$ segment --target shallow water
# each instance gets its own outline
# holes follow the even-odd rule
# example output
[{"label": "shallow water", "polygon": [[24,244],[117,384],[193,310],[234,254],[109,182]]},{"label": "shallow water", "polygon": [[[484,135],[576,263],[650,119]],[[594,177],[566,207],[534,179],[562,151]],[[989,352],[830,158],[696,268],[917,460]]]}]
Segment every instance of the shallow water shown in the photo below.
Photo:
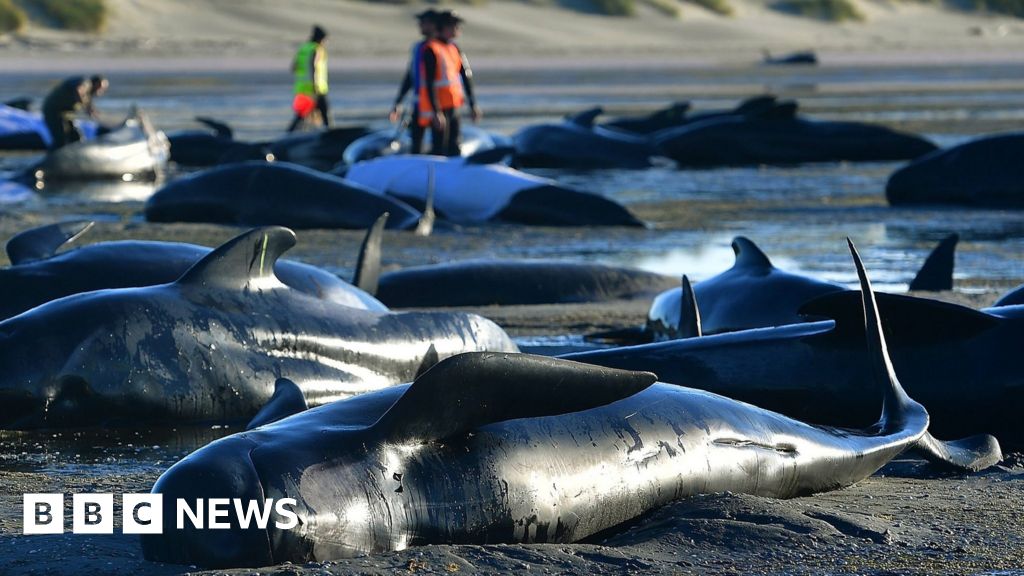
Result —
[{"label": "shallow water", "polygon": [[[742,233],[759,243],[778,264],[851,285],[855,279],[842,241],[847,235],[857,241],[875,280],[884,289],[903,290],[933,243],[951,231],[963,237],[958,252],[958,291],[1000,291],[1024,280],[1024,219],[1018,211],[946,209],[889,209],[884,199],[884,181],[900,163],[863,163],[682,171],[661,167],[643,171],[542,172],[573,186],[617,198],[653,224],[650,230],[589,230],[521,229],[517,227],[460,228],[439,233],[453,235],[442,254],[432,247],[403,246],[384,258],[403,265],[467,257],[546,257],[628,264],[672,274],[687,273],[699,281],[731,265],[730,239]],[[602,70],[596,68],[476,71],[479,99],[487,115],[483,127],[508,134],[525,124],[558,119],[560,115],[600,103],[613,113],[637,113],[677,100],[692,100],[696,109],[728,108],[744,97],[767,91],[798,99],[806,113],[823,118],[877,122],[925,134],[941,145],[951,145],[983,133],[1024,128],[1024,65],[831,67],[729,67],[717,70],[636,66],[628,70]],[[134,103],[149,113],[155,125],[166,131],[194,128],[193,116],[209,116],[227,121],[241,140],[277,137],[289,119],[289,76],[275,71],[266,73],[178,74],[111,74],[113,88],[100,104],[108,118],[116,118]],[[131,183],[29,194],[17,189],[0,190],[2,209],[9,213],[101,217],[128,212],[132,221],[141,222],[141,203],[157,184]],[[400,70],[334,72],[331,103],[336,123],[384,125],[383,116],[392,98]],[[39,74],[0,74],[0,99],[43,94],[53,79]],[[0,157],[0,169],[14,169],[31,161],[31,156]]]}]

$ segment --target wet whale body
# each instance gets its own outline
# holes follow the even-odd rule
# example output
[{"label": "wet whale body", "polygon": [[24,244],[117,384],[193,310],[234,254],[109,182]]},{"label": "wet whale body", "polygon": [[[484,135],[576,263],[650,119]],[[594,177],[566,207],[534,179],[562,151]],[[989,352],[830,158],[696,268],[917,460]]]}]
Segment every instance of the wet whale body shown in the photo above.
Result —
[{"label": "wet whale body", "polygon": [[[192,266],[210,253],[211,248],[186,243],[131,240],[100,242],[57,254],[57,250],[74,242],[92,226],[92,222],[76,221],[43,226],[22,232],[7,242],[7,253],[12,266],[0,270],[0,282],[5,296],[0,299],[0,320],[12,317],[47,302],[73,294],[105,289],[148,286],[173,282]],[[284,284],[313,296],[345,306],[382,312],[387,310],[386,306],[366,292],[317,267],[282,258],[275,263],[275,273]],[[370,232],[366,244],[380,244],[380,236]]]},{"label": "wet whale body", "polygon": [[[768,408],[798,419],[829,425],[860,426],[869,421],[879,408],[878,399],[864,393],[869,355],[862,343],[862,323],[858,318],[858,291],[837,291],[807,303],[800,312],[824,320],[627,347],[569,354],[564,358],[618,368],[654,370],[663,381],[684,384]],[[1003,446],[1017,451],[1024,446],[1024,428],[1018,416],[1024,409],[1023,378],[1018,359],[1024,336],[1024,306],[1008,306],[978,310],[934,300],[900,295],[877,294],[893,363],[905,388],[929,410],[933,434],[947,438],[983,433],[994,434]]]},{"label": "wet whale body", "polygon": [[872,377],[864,383],[884,395],[882,416],[870,430],[851,430],[811,426],[756,407],[702,391],[655,382],[655,374],[614,370],[528,355],[466,354],[444,361],[410,384],[313,409],[212,443],[169,468],[153,486],[168,507],[178,499],[239,498],[263,504],[292,497],[298,522],[291,530],[278,529],[275,511],[265,528],[231,522],[229,529],[174,529],[173,515],[165,514],[163,534],[142,536],[143,553],[148,560],[217,567],[254,566],[358,556],[426,544],[573,542],[615,526],[669,502],[696,494],[729,491],[784,498],[840,488],[861,480],[909,448],[919,449],[936,461],[966,469],[987,468],[1002,457],[991,436],[944,444],[928,435],[928,413],[904,393],[889,362],[878,316],[863,272]]},{"label": "wet whale body", "polygon": [[152,127],[144,114],[135,110],[119,127],[93,139],[71,143],[47,153],[45,157],[26,171],[26,176],[39,181],[61,181],[123,179],[128,176],[134,179],[154,179],[165,170],[169,155],[169,145],[165,135]]},{"label": "wet whale body", "polygon": [[750,109],[741,114],[721,115],[652,134],[658,153],[675,161],[678,166],[696,168],[722,166],[764,164],[792,164],[813,162],[906,160],[915,158],[936,150],[935,145],[920,137],[895,131],[885,127],[861,123],[812,120],[798,117],[796,102],[777,102],[771,107]]},{"label": "wet whale body", "polygon": [[381,275],[375,295],[390,307],[421,307],[517,305],[594,302],[637,298],[654,295],[677,282],[671,277],[636,269],[587,263],[541,260],[471,260],[444,264],[410,267]]},{"label": "wet whale body", "polygon": [[528,126],[518,131],[513,137],[515,152],[515,165],[521,167],[571,168],[585,169],[605,168],[642,169],[654,166],[654,159],[659,153],[646,135],[629,133],[621,130],[594,125],[594,120],[601,111],[598,107],[567,118],[563,122]]},{"label": "wet whale body", "polygon": [[996,307],[1018,305],[1024,304],[1024,285],[1022,285],[1002,296],[994,305]]},{"label": "wet whale body", "polygon": [[295,243],[294,233],[281,227],[254,229],[233,239],[204,257],[173,283],[147,287],[105,290],[67,296],[0,323],[0,362],[6,368],[0,379],[0,428],[14,429],[191,421],[243,421],[251,417],[271,398],[276,378],[287,377],[299,386],[310,406],[408,381],[439,360],[457,353],[482,350],[513,351],[517,349],[502,329],[477,315],[456,313],[387,313],[342,306],[287,287],[273,273],[278,257]]},{"label": "wet whale body", "polygon": [[145,217],[150,222],[206,222],[255,226],[275,224],[292,228],[368,228],[385,212],[389,213],[388,229],[412,229],[418,224],[420,213],[405,203],[341,178],[296,165],[282,163],[244,162],[212,168],[174,180],[155,192],[145,204]]},{"label": "wet whale body", "polygon": [[[700,321],[702,334],[714,334],[756,328],[800,323],[808,320],[800,311],[801,306],[819,296],[846,290],[844,286],[777,269],[755,242],[741,236],[733,239],[731,246],[736,258],[733,267],[713,277],[695,284],[692,292],[700,308]],[[692,309],[685,304],[682,289],[677,287],[658,294],[653,300],[644,329],[640,332],[626,330],[618,339],[635,339],[639,341],[660,341],[694,336]],[[910,289],[920,291],[952,290],[955,247],[959,239],[958,234],[951,234],[938,243],[910,284]]]},{"label": "wet whale body", "polygon": [[[393,154],[411,154],[412,142],[408,132],[404,130],[387,129],[369,133],[351,142],[344,150],[342,161],[344,165],[353,165],[359,162]],[[460,153],[464,158],[482,152],[511,146],[511,139],[506,136],[486,131],[471,125],[461,126]],[[425,134],[424,150],[429,152],[431,135],[429,131]]]},{"label": "wet whale body", "polygon": [[185,130],[167,134],[170,145],[170,160],[182,166],[209,167],[228,161],[236,161],[266,159],[272,155],[267,145],[262,143],[252,143],[235,140],[233,130],[225,123],[206,117],[195,117],[196,121],[209,129],[203,130]]},{"label": "wet whale body", "polygon": [[1003,208],[1024,208],[1024,167],[1020,161],[1024,148],[1024,132],[995,135],[978,139],[948,149],[938,150],[914,160],[891,175],[886,186],[886,195],[890,205],[943,204]]},{"label": "wet whale body", "polygon": [[526,224],[553,226],[589,226],[600,225],[643,226],[642,222],[621,205],[603,196],[570,189],[552,180],[531,175],[502,165],[477,163],[471,159],[416,155],[395,155],[358,163],[348,168],[345,173],[346,179],[417,206],[424,205],[432,189],[435,212],[454,223],[470,224],[496,220]]}]

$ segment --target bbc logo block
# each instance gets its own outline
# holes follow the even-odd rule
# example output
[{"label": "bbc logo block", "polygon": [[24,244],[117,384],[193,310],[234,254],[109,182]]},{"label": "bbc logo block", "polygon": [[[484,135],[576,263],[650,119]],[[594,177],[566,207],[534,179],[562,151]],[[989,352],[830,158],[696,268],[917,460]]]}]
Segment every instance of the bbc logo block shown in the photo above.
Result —
[{"label": "bbc logo block", "polygon": [[[113,494],[72,494],[72,532],[76,534],[112,534],[114,530],[115,507]],[[23,494],[23,533],[27,535],[42,534],[61,534],[65,531],[64,504],[64,494]],[[161,494],[124,494],[122,498],[121,523],[123,534],[159,534],[162,530],[163,500]]]}]

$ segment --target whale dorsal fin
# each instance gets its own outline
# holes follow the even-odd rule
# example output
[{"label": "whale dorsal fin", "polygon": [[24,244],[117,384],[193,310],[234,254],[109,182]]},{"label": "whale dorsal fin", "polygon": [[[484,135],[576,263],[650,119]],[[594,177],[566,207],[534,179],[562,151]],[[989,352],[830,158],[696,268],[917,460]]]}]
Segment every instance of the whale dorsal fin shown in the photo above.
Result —
[{"label": "whale dorsal fin", "polygon": [[247,430],[275,422],[292,415],[307,410],[308,406],[301,390],[293,381],[283,378],[278,378],[275,383],[275,390],[271,398],[260,410],[246,426]]},{"label": "whale dorsal fin", "polygon": [[687,275],[682,275],[682,288],[679,325],[680,338],[690,338],[703,336],[699,309],[694,292]]},{"label": "whale dorsal fin", "polygon": [[261,287],[277,286],[281,285],[274,272],[274,265],[281,255],[295,244],[295,233],[289,229],[277,226],[271,226],[252,229],[230,240],[214,250],[192,266],[175,282],[182,286],[193,285],[243,289],[255,284]]},{"label": "whale dorsal fin", "polygon": [[783,102],[778,102],[773,106],[755,115],[759,118],[768,119],[791,119],[795,118],[798,111],[798,105],[796,101],[785,101]]},{"label": "whale dorsal fin", "polygon": [[733,239],[731,245],[735,255],[735,261],[734,268],[773,268],[772,264],[769,259],[759,247],[754,242],[743,236],[738,236]]},{"label": "whale dorsal fin", "polygon": [[213,130],[218,137],[229,140],[233,140],[233,130],[225,123],[208,117],[198,116],[194,118],[197,122],[206,126]]},{"label": "whale dorsal fin", "polygon": [[566,116],[565,121],[572,124],[586,128],[592,128],[596,118],[604,112],[602,107],[598,106],[578,113]]},{"label": "whale dorsal fin", "polygon": [[[966,307],[936,300],[894,294],[876,293],[875,297],[886,320],[886,333],[902,345],[965,340],[1000,324],[1001,318]],[[798,313],[805,316],[830,318],[836,321],[834,333],[841,336],[857,334],[863,330],[861,297],[859,291],[838,291],[814,298],[801,306]]]},{"label": "whale dorsal fin", "polygon": [[954,233],[941,240],[926,259],[922,267],[909,285],[909,291],[934,291],[953,290],[953,275],[955,264],[955,251],[959,238],[958,234]]},{"label": "whale dorsal fin", "polygon": [[740,103],[732,112],[733,114],[746,115],[758,115],[774,107],[777,102],[777,97],[773,95],[763,95],[750,98]]},{"label": "whale dorsal fin", "polygon": [[654,374],[613,369],[534,355],[483,352],[461,354],[440,362],[420,376],[399,399],[371,428],[389,441],[397,442],[438,440],[466,433],[489,424],[515,419],[550,416],[591,409],[626,398],[650,386],[657,379]]},{"label": "whale dorsal fin", "polygon": [[10,238],[6,244],[6,251],[11,264],[15,265],[32,261],[40,260],[54,256],[58,249],[75,241],[94,225],[94,221],[77,220],[36,227],[22,232]]},{"label": "whale dorsal fin", "polygon": [[376,294],[379,284],[382,251],[381,248],[383,232],[390,213],[384,211],[368,230],[360,249],[353,280],[353,285],[372,295]]}]

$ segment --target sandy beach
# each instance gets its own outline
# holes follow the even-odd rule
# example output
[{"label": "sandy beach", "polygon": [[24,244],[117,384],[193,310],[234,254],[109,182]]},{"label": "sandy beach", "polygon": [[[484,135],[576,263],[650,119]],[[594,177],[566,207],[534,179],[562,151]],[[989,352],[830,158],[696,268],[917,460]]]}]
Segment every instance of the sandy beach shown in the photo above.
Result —
[{"label": "sandy beach", "polygon": [[[613,68],[640,65],[707,67],[760,61],[762,48],[778,53],[802,49],[815,49],[825,64],[883,64],[1024,61],[1024,22],[1011,17],[966,12],[936,4],[890,0],[854,0],[865,21],[836,24],[785,14],[758,0],[735,0],[733,16],[719,16],[695,4],[673,1],[681,11],[678,17],[665,16],[642,3],[634,17],[613,17],[583,13],[551,5],[497,0],[478,6],[457,6],[467,21],[460,43],[479,65],[491,69],[575,65]],[[73,70],[83,61],[103,61],[108,68],[124,70],[256,70],[287,62],[295,45],[307,35],[311,23],[318,22],[330,31],[331,69],[371,69],[402,62],[415,33],[412,17],[422,6],[323,0],[220,2],[196,0],[108,0],[110,14],[106,28],[101,34],[63,32],[31,22],[22,32],[0,37],[0,61],[6,71]]]}]

